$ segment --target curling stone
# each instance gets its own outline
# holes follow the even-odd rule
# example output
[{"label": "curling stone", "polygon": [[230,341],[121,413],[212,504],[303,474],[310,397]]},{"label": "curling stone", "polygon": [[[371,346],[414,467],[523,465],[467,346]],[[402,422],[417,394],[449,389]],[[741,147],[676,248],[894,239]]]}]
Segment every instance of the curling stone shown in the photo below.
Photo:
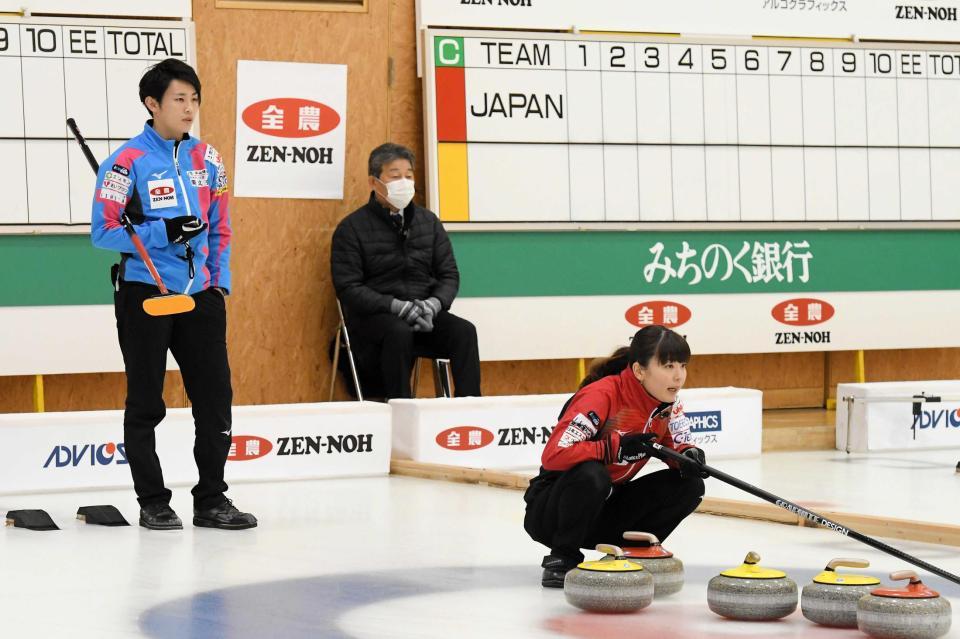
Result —
[{"label": "curling stone", "polygon": [[861,597],[869,594],[876,586],[880,585],[880,580],[870,576],[841,573],[835,572],[837,567],[842,566],[864,568],[870,566],[867,560],[837,558],[830,561],[822,572],[817,575],[813,582],[803,587],[801,595],[801,610],[804,617],[815,623],[827,626],[857,628],[857,604]]},{"label": "curling stone", "polygon": [[614,556],[613,560],[585,561],[567,573],[564,582],[564,594],[569,603],[584,610],[592,612],[619,613],[634,612],[647,606],[653,601],[654,587],[653,577],[639,564],[626,559],[621,548],[600,543],[595,550]]},{"label": "curling stone", "polygon": [[[661,545],[659,540],[655,535],[644,532],[624,532],[624,540],[633,541],[648,542],[648,546],[632,546],[623,548],[623,553],[626,559],[640,563],[646,571],[650,573],[654,582],[654,596],[658,598],[676,593],[682,589],[684,581],[683,563]],[[613,555],[608,555],[603,559],[614,559]]]},{"label": "curling stone", "polygon": [[781,618],[793,612],[797,608],[798,594],[796,583],[787,577],[785,573],[779,570],[763,568],[758,565],[761,556],[751,550],[747,555],[742,566],[727,570],[712,578],[708,585],[708,606],[713,612],[728,618],[740,620],[772,620]]},{"label": "curling stone", "polygon": [[922,583],[914,571],[906,570],[889,574],[893,581],[909,579],[909,583],[904,589],[877,588],[859,600],[857,611],[857,624],[860,630],[874,637],[896,639],[932,639],[946,634],[950,630],[952,616],[951,607],[948,601]]}]

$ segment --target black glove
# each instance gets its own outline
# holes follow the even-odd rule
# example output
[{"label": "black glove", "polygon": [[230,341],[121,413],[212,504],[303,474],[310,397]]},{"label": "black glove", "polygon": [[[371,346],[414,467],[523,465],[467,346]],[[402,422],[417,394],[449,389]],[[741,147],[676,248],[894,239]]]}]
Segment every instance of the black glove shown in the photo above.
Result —
[{"label": "black glove", "polygon": [[164,219],[168,241],[172,243],[181,244],[191,239],[205,230],[208,225],[199,218],[192,216],[181,216],[177,217]]},{"label": "black glove", "polygon": [[702,468],[705,464],[705,454],[702,449],[696,447],[692,447],[683,451],[682,455],[690,459],[696,463],[681,463],[679,469],[681,477],[694,476],[698,475],[702,478],[706,478],[710,475]]},{"label": "black glove", "polygon": [[650,445],[659,438],[655,433],[642,433],[640,434],[629,434],[621,436],[619,448],[617,452],[617,461],[633,463],[639,461],[650,454]]}]

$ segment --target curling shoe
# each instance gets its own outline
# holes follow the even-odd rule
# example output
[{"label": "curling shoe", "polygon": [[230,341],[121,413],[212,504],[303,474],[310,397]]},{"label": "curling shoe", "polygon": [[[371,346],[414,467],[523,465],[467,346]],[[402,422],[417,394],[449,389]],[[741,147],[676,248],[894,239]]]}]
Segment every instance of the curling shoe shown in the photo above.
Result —
[{"label": "curling shoe", "polygon": [[140,526],[153,530],[181,530],[183,527],[182,521],[168,504],[158,503],[145,505],[141,507],[139,521]]},{"label": "curling shoe", "polygon": [[550,588],[563,588],[566,574],[577,566],[583,559],[579,558],[564,557],[551,554],[544,557],[541,565],[544,569],[542,575],[541,583],[543,587]]},{"label": "curling shoe", "polygon": [[258,526],[257,518],[249,513],[242,512],[234,506],[231,500],[225,499],[221,504],[209,509],[195,509],[193,522],[194,526],[232,530],[248,529]]}]

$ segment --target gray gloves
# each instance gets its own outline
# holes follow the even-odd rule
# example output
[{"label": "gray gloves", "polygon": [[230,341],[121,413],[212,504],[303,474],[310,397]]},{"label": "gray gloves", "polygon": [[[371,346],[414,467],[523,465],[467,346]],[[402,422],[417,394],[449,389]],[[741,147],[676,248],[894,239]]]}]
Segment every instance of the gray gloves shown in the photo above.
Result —
[{"label": "gray gloves", "polygon": [[390,311],[405,321],[417,332],[429,332],[433,330],[433,322],[436,315],[441,310],[441,304],[438,298],[432,297],[425,300],[418,300],[408,301],[395,299],[391,302]]},{"label": "gray gloves", "polygon": [[407,301],[395,299],[391,302],[390,311],[398,316],[410,325],[415,325],[416,321],[422,313],[422,309],[413,301]]},{"label": "gray gloves", "polygon": [[433,322],[436,315],[441,310],[441,302],[436,297],[432,297],[425,300],[415,300],[414,302],[421,310],[421,315],[416,321],[415,330],[419,330],[423,332],[429,332],[433,330]]}]

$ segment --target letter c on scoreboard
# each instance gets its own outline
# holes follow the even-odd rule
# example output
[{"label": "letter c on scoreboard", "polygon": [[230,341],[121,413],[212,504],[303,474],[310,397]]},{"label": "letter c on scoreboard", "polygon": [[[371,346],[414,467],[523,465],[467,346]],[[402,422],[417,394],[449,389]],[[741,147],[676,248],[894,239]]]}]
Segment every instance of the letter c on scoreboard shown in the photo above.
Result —
[{"label": "letter c on scoreboard", "polygon": [[441,65],[448,66],[460,66],[462,53],[461,44],[462,40],[455,38],[440,38],[437,44],[438,60]]}]

